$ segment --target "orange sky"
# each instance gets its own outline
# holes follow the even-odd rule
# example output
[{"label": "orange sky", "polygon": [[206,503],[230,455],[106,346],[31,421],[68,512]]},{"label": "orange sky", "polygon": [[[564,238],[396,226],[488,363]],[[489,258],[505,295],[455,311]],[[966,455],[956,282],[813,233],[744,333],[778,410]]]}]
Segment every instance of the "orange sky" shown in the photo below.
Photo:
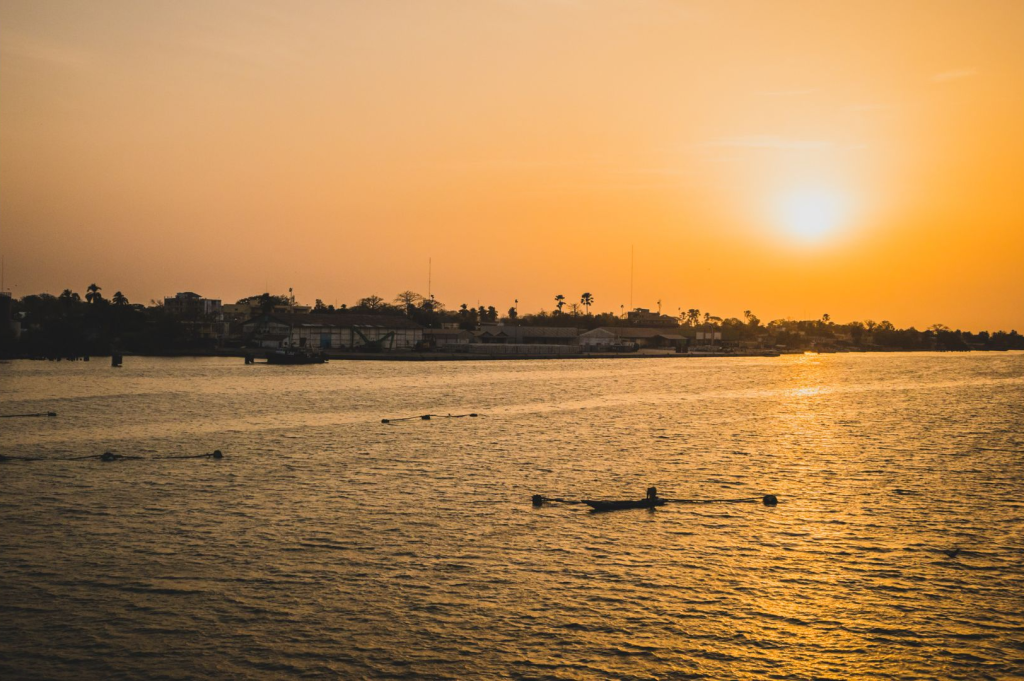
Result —
[{"label": "orange sky", "polygon": [[465,303],[550,310],[559,292],[574,300],[589,290],[601,312],[630,303],[630,247],[637,249],[633,303],[673,313],[693,306],[726,318],[750,308],[764,320],[782,317],[889,320],[898,325],[1024,330],[1024,4],[1018,0],[883,2],[596,2],[505,0],[425,2],[49,2],[4,0],[0,8],[0,251],[6,258],[6,285],[16,296],[100,284],[108,296],[119,288],[135,303],[188,289],[225,300],[292,287],[300,301],[348,302],[373,293],[389,299],[403,289],[427,292],[427,259],[433,260],[433,293],[450,307]]}]

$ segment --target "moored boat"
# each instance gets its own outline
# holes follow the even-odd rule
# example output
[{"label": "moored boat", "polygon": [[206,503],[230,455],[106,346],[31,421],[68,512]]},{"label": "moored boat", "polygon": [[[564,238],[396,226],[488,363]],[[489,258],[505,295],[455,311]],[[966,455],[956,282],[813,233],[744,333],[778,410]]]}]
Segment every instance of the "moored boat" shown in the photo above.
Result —
[{"label": "moored boat", "polygon": [[281,349],[268,354],[267,359],[267,364],[292,365],[321,364],[327,361],[325,356],[321,353],[315,353],[298,349]]},{"label": "moored boat", "polygon": [[667,500],[659,498],[648,498],[640,500],[583,500],[582,503],[588,505],[595,511],[604,511],[621,510],[643,508],[652,508],[664,505]]}]

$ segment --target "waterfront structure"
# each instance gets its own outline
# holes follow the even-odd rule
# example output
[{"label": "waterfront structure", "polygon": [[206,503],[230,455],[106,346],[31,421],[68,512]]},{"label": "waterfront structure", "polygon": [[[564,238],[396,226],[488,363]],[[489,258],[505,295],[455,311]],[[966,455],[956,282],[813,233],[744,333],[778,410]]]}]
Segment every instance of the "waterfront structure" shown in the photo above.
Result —
[{"label": "waterfront structure", "polygon": [[467,345],[475,341],[474,333],[461,329],[456,325],[452,325],[456,328],[426,329],[423,330],[423,340],[432,348],[441,348],[447,345],[462,346]]},{"label": "waterfront structure", "polygon": [[423,340],[423,328],[405,317],[386,315],[341,314],[262,315],[242,323],[242,335],[248,344],[266,348],[292,347],[319,350],[412,350]]},{"label": "waterfront structure", "polygon": [[579,330],[574,327],[550,327],[508,326],[501,324],[488,324],[480,326],[474,335],[478,343],[493,343],[535,345],[563,345],[567,346],[579,344]]},{"label": "waterfront structure", "polygon": [[598,351],[609,351],[610,347],[621,343],[619,337],[611,328],[605,327],[599,327],[583,333],[579,334],[579,342],[586,350],[591,352]]},{"label": "waterfront structure", "polygon": [[262,315],[244,322],[241,326],[243,339],[247,345],[251,347],[276,349],[286,346],[291,334],[291,324],[283,319],[270,315]]},{"label": "waterfront structure", "polygon": [[678,329],[672,329],[665,327],[602,327],[580,334],[579,341],[583,346],[593,351],[609,350],[616,346],[625,346],[634,345],[639,348],[652,348],[673,349],[679,352],[687,348],[687,340]]}]

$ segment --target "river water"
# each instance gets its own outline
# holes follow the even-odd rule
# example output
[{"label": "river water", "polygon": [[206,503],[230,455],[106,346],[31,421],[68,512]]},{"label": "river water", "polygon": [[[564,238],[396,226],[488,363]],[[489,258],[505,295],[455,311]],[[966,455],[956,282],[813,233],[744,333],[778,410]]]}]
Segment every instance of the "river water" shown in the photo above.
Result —
[{"label": "river water", "polygon": [[[430,363],[340,362],[308,367],[245,366],[241,359],[127,359],[120,370],[103,363],[0,363],[0,414],[56,411],[58,417],[0,419],[0,454],[43,460],[0,462],[0,678],[276,678],[302,676],[393,678],[1002,678],[1024,670],[1024,353],[971,353]],[[775,493],[781,503],[671,504],[660,509],[594,513],[579,505],[530,506],[531,494],[580,498],[640,498],[649,484],[671,499],[737,499]],[[471,412],[481,416],[381,423],[382,418]],[[65,459],[109,451],[143,458],[109,462]],[[222,460],[159,458],[200,454],[222,449]]]}]

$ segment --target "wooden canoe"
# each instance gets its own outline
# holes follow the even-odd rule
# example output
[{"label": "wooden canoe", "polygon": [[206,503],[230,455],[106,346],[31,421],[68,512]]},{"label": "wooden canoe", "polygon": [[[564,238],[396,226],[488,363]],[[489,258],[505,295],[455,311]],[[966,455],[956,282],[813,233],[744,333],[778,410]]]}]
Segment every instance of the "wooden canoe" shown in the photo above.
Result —
[{"label": "wooden canoe", "polygon": [[666,503],[664,499],[656,498],[654,499],[612,501],[590,500],[583,500],[583,503],[589,506],[595,511],[607,511],[631,509],[644,508],[652,508],[664,505]]}]

